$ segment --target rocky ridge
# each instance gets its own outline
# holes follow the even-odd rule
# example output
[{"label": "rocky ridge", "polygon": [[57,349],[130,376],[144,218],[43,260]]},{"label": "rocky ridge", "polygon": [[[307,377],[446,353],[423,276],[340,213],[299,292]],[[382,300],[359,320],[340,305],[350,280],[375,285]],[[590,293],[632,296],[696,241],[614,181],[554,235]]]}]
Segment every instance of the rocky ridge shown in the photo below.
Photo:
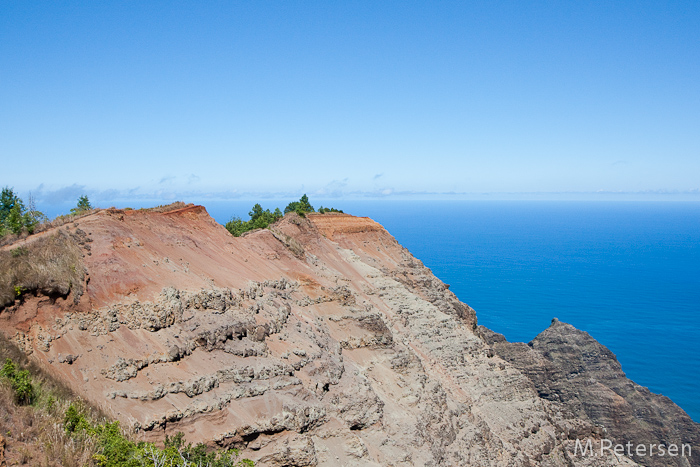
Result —
[{"label": "rocky ridge", "polygon": [[[238,446],[259,465],[292,466],[335,465],[541,465],[545,466],[634,465],[627,457],[582,455],[575,450],[577,441],[599,446],[604,436],[647,443],[656,440],[698,444],[698,427],[675,405],[632,385],[608,350],[560,322],[528,345],[510,343],[476,323],[476,314],[378,224],[368,219],[339,214],[298,216],[292,213],[270,228],[234,239],[200,207],[192,205],[169,212],[100,211],[60,230],[65,239],[82,238],[84,278],[77,301],[71,292],[58,296],[31,295],[0,311],[0,329],[41,365],[95,405],[153,441],[182,430],[188,440]],[[594,404],[590,384],[568,384],[574,373],[584,382],[594,378],[627,402],[629,408],[605,417],[620,405],[613,395]],[[635,428],[638,418],[657,429]],[[567,365],[580,359],[576,373]]]}]

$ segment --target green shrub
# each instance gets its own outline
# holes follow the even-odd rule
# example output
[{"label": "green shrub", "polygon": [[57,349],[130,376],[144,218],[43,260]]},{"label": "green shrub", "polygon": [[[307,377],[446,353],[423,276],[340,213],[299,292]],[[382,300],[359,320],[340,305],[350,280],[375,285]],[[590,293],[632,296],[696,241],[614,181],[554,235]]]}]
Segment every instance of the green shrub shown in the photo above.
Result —
[{"label": "green shrub", "polygon": [[332,212],[343,213],[343,211],[335,208],[326,208],[322,206],[320,206],[317,212],[320,213],[327,213]]},{"label": "green shrub", "polygon": [[23,247],[19,247],[15,249],[14,249],[11,251],[12,257],[16,257],[14,258],[21,256],[26,255],[28,252],[27,248]]},{"label": "green shrub", "polygon": [[64,419],[64,427],[67,433],[72,433],[79,432],[90,429],[90,424],[82,413],[78,410],[74,404],[70,404],[65,414]]},{"label": "green shrub", "polygon": [[229,222],[225,224],[225,227],[233,236],[238,237],[245,232],[249,230],[247,227],[247,222],[243,221],[240,217],[233,217]]},{"label": "green shrub", "polygon": [[[272,212],[268,209],[264,211],[260,204],[255,204],[249,214],[251,220],[245,221],[238,217],[233,217],[224,226],[232,235],[237,237],[248,231],[256,229],[265,228],[280,219],[286,214],[290,212],[296,212],[299,216],[304,217],[306,213],[315,212],[314,208],[310,203],[307,195],[305,193],[299,200],[288,204],[283,213],[278,207]],[[341,213],[344,211],[333,208],[325,208],[321,207],[318,212],[324,213],[329,212],[337,212]]]},{"label": "green shrub", "polygon": [[92,424],[86,418],[72,403],[66,411],[64,418],[64,426],[67,433],[78,438],[87,437],[93,439],[96,449],[93,459],[98,467],[130,467],[153,466],[193,467],[198,466],[223,467],[241,467],[254,466],[253,462],[247,459],[239,459],[239,452],[235,449],[215,451],[209,451],[206,445],[200,443],[194,446],[190,444],[185,445],[184,434],[180,432],[171,437],[166,435],[164,445],[162,449],[151,443],[132,441],[124,435],[118,421]]},{"label": "green shrub", "polygon": [[15,364],[11,359],[7,358],[0,372],[0,376],[8,381],[13,392],[16,403],[23,405],[28,405],[32,403],[34,398],[34,388],[32,384],[30,375],[28,370],[23,370],[17,371]]},{"label": "green shrub", "polygon": [[249,214],[250,218],[247,222],[238,217],[233,217],[229,222],[225,224],[225,228],[234,236],[238,237],[245,232],[256,229],[266,228],[271,224],[283,217],[282,213],[277,207],[273,213],[268,209],[264,210],[260,204],[255,204]]},{"label": "green shrub", "polygon": [[[59,432],[49,436],[51,440],[44,445],[47,456],[54,456],[56,461],[64,465],[94,465],[100,467],[197,467],[201,466],[218,467],[251,467],[255,464],[248,459],[241,459],[236,449],[210,451],[204,444],[185,444],[184,433],[178,433],[171,437],[166,436],[164,445],[162,449],[151,443],[134,441],[124,434],[118,421],[95,423],[92,413],[81,403],[71,403],[63,414],[63,420],[58,419],[60,412],[51,416],[56,421],[48,425]],[[19,370],[12,359],[7,358],[0,371],[0,378],[8,382],[15,395],[15,403],[28,404],[36,402],[34,410],[41,411],[52,412],[54,407],[61,405],[54,396],[55,392],[49,391],[41,383],[37,383],[38,395],[35,394],[32,378],[27,370]],[[72,446],[67,451],[63,446]]]},{"label": "green shrub", "polygon": [[[99,424],[92,428],[91,432],[96,441],[97,449],[98,453],[95,459],[100,467],[138,467],[143,465],[139,460],[139,445],[125,437],[122,432],[118,421],[109,423]],[[146,443],[139,443],[143,446]]]}]

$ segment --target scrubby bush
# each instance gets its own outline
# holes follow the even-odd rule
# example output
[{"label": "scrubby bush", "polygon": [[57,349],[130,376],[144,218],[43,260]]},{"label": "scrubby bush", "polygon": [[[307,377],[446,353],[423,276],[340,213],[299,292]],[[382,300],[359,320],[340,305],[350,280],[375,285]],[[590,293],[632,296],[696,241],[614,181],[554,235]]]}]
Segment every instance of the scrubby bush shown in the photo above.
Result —
[{"label": "scrubby bush", "polygon": [[27,248],[23,247],[20,247],[13,249],[11,252],[12,257],[15,258],[27,254],[28,252]]},{"label": "scrubby bush", "polygon": [[184,434],[180,432],[172,437],[166,437],[163,449],[152,443],[143,442],[135,442],[124,435],[118,422],[109,422],[101,424],[88,425],[83,428],[74,432],[74,436],[86,436],[91,437],[95,440],[96,452],[93,459],[99,467],[138,467],[147,466],[197,467],[201,466],[218,467],[239,467],[254,466],[253,462],[248,459],[241,459],[238,450],[234,449],[211,451],[202,443],[195,445],[189,444],[185,445]]},{"label": "scrubby bush", "polygon": [[21,405],[28,405],[32,403],[34,399],[34,388],[28,370],[17,370],[15,364],[11,359],[7,358],[0,372],[0,376],[8,382],[13,392],[15,402]]},{"label": "scrubby bush", "polygon": [[335,208],[328,208],[321,206],[318,210],[317,212],[322,214],[325,213],[334,212],[339,213],[343,213],[343,211]]},{"label": "scrubby bush", "polygon": [[239,217],[232,217],[230,221],[225,224],[225,227],[233,236],[238,237],[248,230],[248,224]]},{"label": "scrubby bush", "polygon": [[90,426],[83,414],[79,412],[79,411],[74,404],[70,404],[68,408],[65,413],[63,423],[65,429],[67,433],[73,433],[77,431],[85,430]]}]

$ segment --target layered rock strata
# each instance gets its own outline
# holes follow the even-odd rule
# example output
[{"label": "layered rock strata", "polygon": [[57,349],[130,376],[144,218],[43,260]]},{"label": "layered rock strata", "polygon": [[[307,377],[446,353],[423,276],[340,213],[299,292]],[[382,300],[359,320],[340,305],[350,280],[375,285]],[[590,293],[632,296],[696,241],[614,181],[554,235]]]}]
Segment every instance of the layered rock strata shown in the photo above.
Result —
[{"label": "layered rock strata", "polygon": [[[565,385],[571,370],[560,363],[588,350],[583,340],[572,348],[561,345],[577,332],[566,328],[523,349],[477,326],[475,311],[458,300],[452,292],[378,224],[368,219],[339,214],[288,215],[270,228],[234,239],[199,206],[189,206],[168,212],[103,210],[60,229],[65,238],[74,239],[78,229],[90,240],[82,258],[85,278],[80,297],[29,295],[0,312],[0,328],[47,370],[70,385],[76,392],[149,440],[161,440],[166,433],[184,432],[188,441],[239,447],[259,465],[281,466],[536,465],[550,466],[635,465],[627,456],[581,454],[576,442],[598,447],[609,431],[622,434],[631,419],[601,417],[616,400],[613,396],[594,409],[578,387]],[[674,441],[696,433],[698,424],[670,425],[660,412],[681,416],[671,406],[646,406],[659,416],[645,420],[673,431]],[[600,374],[588,374],[596,368],[581,366],[582,378],[605,379],[615,358],[600,350]],[[635,415],[653,399],[639,399]]]}]

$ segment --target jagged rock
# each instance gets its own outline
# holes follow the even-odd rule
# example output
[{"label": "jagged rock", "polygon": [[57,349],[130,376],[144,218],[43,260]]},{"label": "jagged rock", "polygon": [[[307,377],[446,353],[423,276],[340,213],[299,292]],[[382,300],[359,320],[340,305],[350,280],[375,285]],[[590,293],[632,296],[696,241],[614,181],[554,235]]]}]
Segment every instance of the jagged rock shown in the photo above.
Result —
[{"label": "jagged rock", "polygon": [[355,436],[351,438],[344,443],[344,447],[345,453],[354,458],[361,459],[367,457],[368,450],[364,442],[359,438]]},{"label": "jagged rock", "polygon": [[344,421],[350,430],[362,430],[367,428],[381,420],[383,413],[384,404],[378,397],[366,380],[361,378],[347,376],[337,386],[330,390],[328,395],[330,404],[337,413],[338,418]]},{"label": "jagged rock", "polygon": [[273,236],[277,239],[297,257],[297,258],[302,259],[305,257],[305,251],[303,246],[294,238],[279,231],[274,228],[269,229]]},{"label": "jagged rock", "polygon": [[178,360],[181,358],[182,354],[180,348],[176,345],[172,345],[174,346],[171,346],[168,352],[168,356],[169,360],[173,362]]},{"label": "jagged rock", "polygon": [[[665,397],[653,394],[647,389],[627,379],[614,354],[586,333],[554,318],[550,327],[541,333],[529,344],[509,343],[502,336],[484,328],[480,329],[485,338],[499,355],[522,370],[533,382],[541,397],[563,404],[577,416],[605,428],[605,436],[616,444],[630,441],[635,445],[669,444],[700,446],[700,428],[681,409]],[[683,457],[631,457],[644,465],[661,466],[688,465]],[[700,465],[696,460],[690,459],[690,465]]]},{"label": "jagged rock", "polygon": [[145,367],[148,363],[142,360],[138,360],[130,359],[126,360],[120,357],[119,357],[116,363],[106,369],[101,370],[101,373],[107,378],[120,382],[128,380],[137,376],[139,370]]},{"label": "jagged rock", "polygon": [[65,355],[59,354],[58,357],[58,362],[61,363],[65,363],[71,365],[77,360],[78,356],[70,354]]},{"label": "jagged rock", "polygon": [[272,467],[312,467],[318,465],[313,441],[307,436],[297,436],[290,439],[286,439],[278,448],[277,452],[265,456],[258,459],[259,465],[266,465]]}]

